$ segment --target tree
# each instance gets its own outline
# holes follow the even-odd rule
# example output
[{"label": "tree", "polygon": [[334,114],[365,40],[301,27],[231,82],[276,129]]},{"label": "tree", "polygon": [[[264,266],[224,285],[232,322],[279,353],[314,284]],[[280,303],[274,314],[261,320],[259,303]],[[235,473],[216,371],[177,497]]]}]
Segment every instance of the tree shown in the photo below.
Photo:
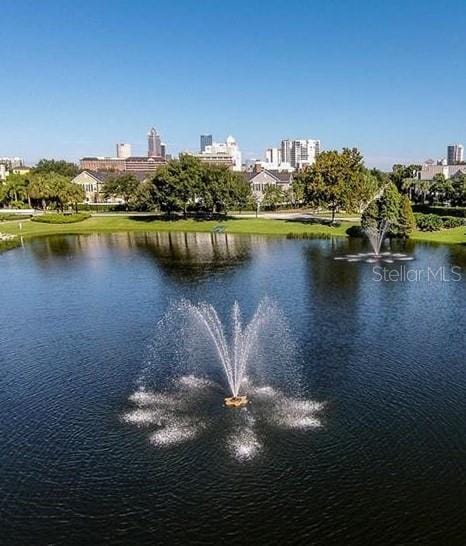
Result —
[{"label": "tree", "polygon": [[466,174],[457,174],[452,177],[451,181],[452,185],[452,204],[456,206],[466,206]]},{"label": "tree", "polygon": [[130,202],[136,195],[140,184],[139,180],[131,173],[125,173],[110,177],[104,184],[102,190],[105,198],[123,198],[126,205],[126,209],[128,210]]},{"label": "tree", "polygon": [[45,174],[53,172],[71,178],[75,177],[79,172],[79,167],[74,163],[68,162],[64,160],[45,159],[41,159],[37,164],[31,171],[35,174]]},{"label": "tree", "polygon": [[402,190],[404,180],[408,178],[417,179],[422,168],[421,165],[413,164],[408,165],[408,166],[400,164],[395,164],[392,169],[392,173],[390,175],[390,180],[394,183],[398,190]]},{"label": "tree", "polygon": [[155,201],[162,210],[166,210],[169,213],[181,209],[186,217],[188,205],[196,202],[197,197],[200,192],[203,173],[203,165],[199,159],[187,154],[181,154],[179,158],[171,160],[165,165],[157,170],[153,178],[153,193]]},{"label": "tree", "polygon": [[379,201],[379,207],[380,215],[382,219],[388,221],[390,225],[395,226],[398,222],[401,201],[401,197],[394,183],[390,182],[386,187]]},{"label": "tree", "polygon": [[47,205],[50,200],[52,193],[49,173],[42,174],[38,173],[34,173],[31,177],[31,181],[29,185],[29,194],[31,198],[37,201],[40,201],[42,208],[44,211],[47,209]]},{"label": "tree", "polygon": [[54,205],[56,209],[63,212],[65,207],[72,204],[77,210],[77,203],[84,200],[84,193],[81,187],[71,182],[69,178],[53,171],[46,173],[36,173],[32,174],[30,182],[28,186],[28,193],[31,198],[40,202],[44,212],[50,205]]},{"label": "tree", "polygon": [[389,226],[387,232],[390,237],[397,237],[408,238],[410,233],[415,229],[415,220],[410,201],[407,195],[400,195],[394,183],[390,182],[384,188],[382,195],[368,206],[361,217],[361,227],[366,230],[369,229],[379,229],[383,223],[388,222]]},{"label": "tree", "polygon": [[323,152],[318,155],[314,164],[295,176],[297,185],[303,184],[304,190],[304,201],[312,206],[328,208],[332,213],[332,223],[334,222],[336,212],[341,209],[352,210],[359,210],[364,202],[370,201],[375,190],[379,185],[376,177],[370,174],[364,166],[362,156],[356,148],[350,149],[344,148],[342,152],[332,151]]},{"label": "tree", "polygon": [[270,208],[274,210],[276,209],[278,205],[282,204],[284,202],[285,198],[284,194],[280,187],[276,185],[267,185],[264,194],[263,205]]},{"label": "tree", "polygon": [[402,195],[401,200],[399,213],[398,220],[398,235],[403,238],[409,238],[410,233],[415,230],[416,226],[416,222],[415,218],[409,198],[407,195]]},{"label": "tree", "polygon": [[19,201],[28,199],[28,187],[29,183],[28,179],[24,176],[19,174],[11,173],[3,184],[2,187],[2,194],[1,201],[7,203],[13,201]]}]

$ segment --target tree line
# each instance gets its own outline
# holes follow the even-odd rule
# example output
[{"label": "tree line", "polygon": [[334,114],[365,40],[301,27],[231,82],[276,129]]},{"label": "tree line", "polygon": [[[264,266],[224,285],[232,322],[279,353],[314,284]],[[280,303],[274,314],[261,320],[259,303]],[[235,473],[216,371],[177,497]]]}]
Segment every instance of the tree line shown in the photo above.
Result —
[{"label": "tree line", "polygon": [[[407,225],[406,229],[399,228],[399,233],[406,233],[412,225],[412,213],[409,202],[409,193],[405,192],[407,176],[415,176],[418,166],[398,167],[390,174],[365,167],[361,153],[356,149],[345,148],[341,151],[326,151],[319,154],[314,164],[295,174],[290,188],[284,192],[279,186],[270,185],[265,189],[262,205],[273,208],[286,203],[294,205],[331,210],[333,222],[338,211],[365,213],[364,218],[385,217],[394,225]],[[112,173],[103,186],[103,194],[106,199],[123,198],[128,209],[135,210],[156,210],[170,214],[177,212],[185,215],[189,212],[226,213],[231,210],[241,210],[255,207],[257,203],[250,186],[242,173],[233,172],[225,166],[207,164],[190,155],[182,154],[179,158],[171,160],[141,183],[132,173]],[[11,174],[0,188],[0,201],[10,205],[25,203],[45,209],[55,209],[61,211],[84,201],[84,193],[79,185],[70,181],[80,171],[76,165],[65,161],[41,160],[28,175]]]}]

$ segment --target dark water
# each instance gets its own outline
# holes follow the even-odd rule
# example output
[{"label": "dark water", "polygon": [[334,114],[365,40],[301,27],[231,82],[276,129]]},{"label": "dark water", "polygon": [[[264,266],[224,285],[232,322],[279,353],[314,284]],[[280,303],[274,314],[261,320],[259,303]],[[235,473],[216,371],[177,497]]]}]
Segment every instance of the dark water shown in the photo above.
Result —
[{"label": "dark water", "polygon": [[[332,256],[362,250],[359,242],[323,240],[297,241],[211,235],[122,235],[42,238],[0,256],[1,315],[0,378],[0,539],[1,545],[70,544],[216,544],[223,542],[258,544],[466,544],[466,372],[465,351],[466,247],[412,245],[407,250],[415,255],[415,262],[386,265],[387,271],[413,269],[432,275],[417,282],[378,282],[372,264],[335,262]],[[172,302],[181,298],[212,303],[224,319],[236,299],[248,318],[265,295],[273,298],[280,306],[299,345],[304,363],[304,395],[325,404],[319,428],[285,430],[271,427],[262,429],[263,446],[254,459],[237,460],[228,449],[228,432],[243,413],[212,406],[213,429],[192,440],[162,448],[149,443],[147,431],[122,421],[154,336],[156,324]],[[446,281],[438,279],[441,267]]]}]

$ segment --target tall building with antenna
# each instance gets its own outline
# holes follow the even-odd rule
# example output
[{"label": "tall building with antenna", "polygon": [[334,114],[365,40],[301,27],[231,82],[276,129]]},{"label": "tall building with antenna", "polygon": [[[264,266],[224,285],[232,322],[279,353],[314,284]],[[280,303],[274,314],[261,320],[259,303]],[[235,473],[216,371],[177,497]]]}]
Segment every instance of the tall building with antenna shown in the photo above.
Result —
[{"label": "tall building with antenna", "polygon": [[161,139],[155,128],[151,128],[148,134],[148,157],[162,157]]}]

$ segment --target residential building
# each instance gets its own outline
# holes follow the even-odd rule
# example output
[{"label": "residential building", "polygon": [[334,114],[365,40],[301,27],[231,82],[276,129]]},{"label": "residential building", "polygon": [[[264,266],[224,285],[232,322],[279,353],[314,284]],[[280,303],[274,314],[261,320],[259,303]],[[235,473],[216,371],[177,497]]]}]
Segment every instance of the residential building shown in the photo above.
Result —
[{"label": "residential building", "polygon": [[161,157],[130,156],[125,161],[125,171],[145,173],[154,171],[158,168],[166,163],[165,158]]},{"label": "residential building", "polygon": [[200,135],[200,151],[201,153],[205,151],[206,147],[207,146],[211,146],[213,143],[213,138],[212,134],[203,134],[205,135]]},{"label": "residential building", "polygon": [[111,157],[97,156],[95,157],[84,157],[80,159],[80,168],[84,170],[99,171],[126,171],[126,158],[117,158]]},{"label": "residential building", "polygon": [[299,139],[291,140],[287,139],[282,141],[281,147],[282,153],[282,161],[291,165],[295,169],[300,169],[314,163],[316,158],[320,151],[320,141],[312,139]]},{"label": "residential building", "polygon": [[282,162],[282,152],[280,148],[274,147],[275,148],[270,148],[266,150],[266,163],[269,169],[273,170],[277,170]]},{"label": "residential building", "polygon": [[[103,195],[103,187],[106,181],[117,173],[106,171],[102,171],[84,170],[75,177],[72,182],[81,186],[85,193],[85,202],[91,204],[105,203],[110,201],[105,199]],[[132,173],[142,182],[147,177],[143,173],[138,172]],[[124,202],[123,198],[117,198],[115,202],[120,203]]]},{"label": "residential building", "polygon": [[253,172],[248,172],[243,174],[250,185],[252,193],[258,201],[262,201],[266,190],[268,186],[277,186],[284,191],[291,189],[292,179],[292,173],[273,170],[262,169],[259,167]]},{"label": "residential building", "polygon": [[242,155],[234,137],[230,136],[223,142],[214,142],[208,146],[206,143],[204,150],[198,154],[194,154],[201,160],[213,164],[222,164],[227,165],[234,171],[242,171]]},{"label": "residential building", "polygon": [[436,174],[442,174],[446,179],[451,178],[457,174],[466,174],[466,165],[452,165],[436,164],[432,162],[427,162],[422,165],[420,173],[420,180],[432,180]]},{"label": "residential building", "polygon": [[320,151],[320,141],[311,139],[283,139],[279,148],[270,148],[266,150],[266,160],[262,165],[268,170],[272,170],[289,171],[303,168],[314,163],[315,159]]},{"label": "residential building", "polygon": [[464,147],[461,143],[447,146],[447,159],[448,165],[456,165],[464,163]]},{"label": "residential building", "polygon": [[1,164],[5,165],[6,169],[10,170],[14,168],[23,166],[24,162],[22,158],[16,157],[0,157],[0,164]]},{"label": "residential building", "polygon": [[131,150],[131,144],[127,143],[119,143],[116,145],[117,157],[117,158],[121,159],[125,159],[131,156],[132,155]]}]

